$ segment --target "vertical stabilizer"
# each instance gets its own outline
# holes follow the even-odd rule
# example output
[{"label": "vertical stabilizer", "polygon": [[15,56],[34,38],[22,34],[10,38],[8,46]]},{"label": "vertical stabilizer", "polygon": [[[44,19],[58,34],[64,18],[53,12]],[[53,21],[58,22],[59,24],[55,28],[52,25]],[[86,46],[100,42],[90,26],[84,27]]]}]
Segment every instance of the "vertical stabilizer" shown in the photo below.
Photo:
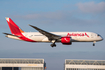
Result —
[{"label": "vertical stabilizer", "polygon": [[6,17],[6,20],[8,24],[12,34],[16,35],[24,32],[25,31],[23,31],[13,22],[11,18]]}]

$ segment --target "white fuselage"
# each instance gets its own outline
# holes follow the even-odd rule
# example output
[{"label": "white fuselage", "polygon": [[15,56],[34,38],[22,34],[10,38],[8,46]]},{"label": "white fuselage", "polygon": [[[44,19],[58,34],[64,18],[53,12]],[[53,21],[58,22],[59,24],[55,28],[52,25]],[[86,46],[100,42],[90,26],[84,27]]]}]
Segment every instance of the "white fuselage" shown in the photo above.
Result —
[{"label": "white fuselage", "polygon": [[[102,37],[95,33],[91,32],[49,32],[54,34],[57,35],[58,35],[62,37],[68,36],[71,37],[73,43],[74,42],[87,42],[100,41],[102,40]],[[50,42],[48,38],[42,34],[38,32],[25,32],[21,34],[25,35],[24,36],[34,41],[39,42]],[[20,40],[21,39],[19,39],[16,37],[14,37],[7,35],[7,37]]]}]

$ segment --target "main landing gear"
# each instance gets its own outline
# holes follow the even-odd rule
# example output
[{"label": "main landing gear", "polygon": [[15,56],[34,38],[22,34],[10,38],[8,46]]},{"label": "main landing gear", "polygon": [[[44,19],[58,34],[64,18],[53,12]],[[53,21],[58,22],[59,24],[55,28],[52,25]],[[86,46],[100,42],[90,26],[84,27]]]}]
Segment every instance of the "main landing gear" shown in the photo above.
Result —
[{"label": "main landing gear", "polygon": [[93,44],[94,47],[96,42],[96,41],[94,41]]},{"label": "main landing gear", "polygon": [[56,43],[55,45],[56,40],[52,40],[51,42],[53,43],[49,46],[53,47],[56,47]]},{"label": "main landing gear", "polygon": [[56,44],[51,44],[51,47],[56,47]]}]

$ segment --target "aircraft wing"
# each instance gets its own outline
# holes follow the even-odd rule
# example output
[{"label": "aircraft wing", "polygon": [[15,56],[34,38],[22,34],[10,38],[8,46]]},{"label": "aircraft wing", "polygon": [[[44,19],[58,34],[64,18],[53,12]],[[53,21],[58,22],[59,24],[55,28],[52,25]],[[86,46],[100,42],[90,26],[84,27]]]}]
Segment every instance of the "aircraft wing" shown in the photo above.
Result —
[{"label": "aircraft wing", "polygon": [[61,38],[61,36],[50,33],[39,28],[35,26],[31,25],[28,26],[30,26],[37,30],[38,31],[42,34],[46,36],[46,38],[47,36],[49,40],[56,40]]}]

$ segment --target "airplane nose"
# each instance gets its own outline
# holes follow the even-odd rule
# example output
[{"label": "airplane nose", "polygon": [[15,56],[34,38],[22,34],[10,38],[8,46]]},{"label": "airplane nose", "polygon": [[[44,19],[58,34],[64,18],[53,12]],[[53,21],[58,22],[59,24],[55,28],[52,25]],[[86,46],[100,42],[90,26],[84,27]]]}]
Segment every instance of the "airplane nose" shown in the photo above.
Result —
[{"label": "airplane nose", "polygon": [[103,39],[103,37],[102,36],[98,34],[99,35],[97,35],[100,41],[104,40]]},{"label": "airplane nose", "polygon": [[104,40],[101,36],[101,41]]},{"label": "airplane nose", "polygon": [[102,40],[104,40],[103,37]]}]

